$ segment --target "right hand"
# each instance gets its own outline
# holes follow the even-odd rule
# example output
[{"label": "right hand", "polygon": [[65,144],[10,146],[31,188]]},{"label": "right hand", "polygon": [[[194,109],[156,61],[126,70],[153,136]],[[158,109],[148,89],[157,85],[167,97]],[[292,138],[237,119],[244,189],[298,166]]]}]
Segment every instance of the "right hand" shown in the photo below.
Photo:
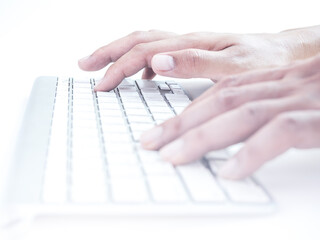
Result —
[{"label": "right hand", "polygon": [[100,91],[107,91],[116,87],[123,79],[132,75],[145,68],[143,78],[147,79],[151,79],[157,74],[170,77],[189,78],[195,77],[200,78],[209,78],[217,82],[226,75],[238,73],[253,69],[279,66],[288,64],[294,60],[309,57],[316,54],[320,49],[315,49],[320,45],[314,44],[314,38],[319,39],[309,33],[314,31],[319,31],[319,27],[315,27],[308,30],[304,29],[300,29],[273,34],[243,34],[192,33],[183,35],[159,31],[135,32],[125,37],[115,41],[99,49],[90,56],[78,61],[81,69],[88,71],[98,71],[113,61],[114,63],[107,71],[100,84],[96,86],[95,90]]}]

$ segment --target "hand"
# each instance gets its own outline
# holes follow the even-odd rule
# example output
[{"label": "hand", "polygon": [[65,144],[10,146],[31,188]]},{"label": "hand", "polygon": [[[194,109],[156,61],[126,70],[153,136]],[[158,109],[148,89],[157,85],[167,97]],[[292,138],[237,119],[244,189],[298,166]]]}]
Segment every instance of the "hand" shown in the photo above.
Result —
[{"label": "hand", "polygon": [[99,70],[113,62],[100,83],[94,90],[101,91],[111,90],[116,87],[125,77],[129,77],[144,68],[143,78],[147,79],[151,79],[157,74],[172,77],[187,78],[196,77],[209,78],[217,81],[228,75],[242,72],[253,69],[286,65],[294,60],[313,56],[319,49],[319,37],[320,27],[311,27],[311,28],[292,30],[276,34],[250,34],[244,35],[236,34],[194,33],[183,35],[178,35],[171,33],[158,31],[140,32],[135,32],[125,37],[115,41],[99,49],[89,56],[79,61],[79,65],[83,70],[92,71]]},{"label": "hand", "polygon": [[312,58],[294,63],[288,66],[254,71],[227,77],[206,92],[183,112],[174,118],[167,121],[142,135],[141,143],[144,148],[154,150],[160,149],[160,154],[164,160],[177,164],[187,163],[198,159],[211,150],[221,149],[245,140],[243,148],[223,166],[218,174],[225,178],[234,179],[244,178],[256,170],[267,161],[284,152],[291,147],[302,148],[320,147],[320,55]]}]

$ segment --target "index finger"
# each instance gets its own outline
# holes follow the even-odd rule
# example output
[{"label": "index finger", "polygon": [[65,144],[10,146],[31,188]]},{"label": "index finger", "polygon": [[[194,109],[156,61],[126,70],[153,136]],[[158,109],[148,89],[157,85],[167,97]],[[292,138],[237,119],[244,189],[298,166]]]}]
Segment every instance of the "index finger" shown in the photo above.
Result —
[{"label": "index finger", "polygon": [[130,34],[96,50],[94,53],[89,56],[79,60],[78,64],[81,69],[87,71],[95,71],[99,70],[108,65],[108,64],[117,60],[123,55],[132,49],[136,45],[140,43],[145,43],[155,41],[172,37],[176,35],[176,34],[169,32],[165,32],[153,30],[149,31],[137,31]]}]

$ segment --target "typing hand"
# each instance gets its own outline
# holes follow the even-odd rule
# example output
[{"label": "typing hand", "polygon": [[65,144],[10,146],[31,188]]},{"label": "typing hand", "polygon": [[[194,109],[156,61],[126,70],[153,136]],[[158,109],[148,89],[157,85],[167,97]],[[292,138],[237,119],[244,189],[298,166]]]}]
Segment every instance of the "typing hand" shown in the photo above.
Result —
[{"label": "typing hand", "polygon": [[314,51],[315,46],[314,39],[318,39],[314,32],[319,31],[319,27],[293,30],[276,34],[248,34],[244,35],[236,34],[198,33],[194,33],[183,35],[177,35],[172,33],[157,31],[139,32],[135,32],[125,37],[115,41],[99,49],[89,56],[79,61],[79,65],[83,70],[92,71],[99,70],[108,65],[109,63],[114,62],[107,71],[100,84],[95,89],[101,92],[115,88],[125,77],[129,77],[144,68],[143,78],[148,79],[152,79],[157,73],[164,76],[185,78],[198,77],[209,78],[217,81],[229,74],[239,73],[250,69],[270,67],[285,65],[294,60],[304,58],[315,54]]},{"label": "typing hand", "polygon": [[244,147],[221,168],[219,174],[223,177],[233,179],[241,179],[251,174],[267,161],[284,152],[291,147],[302,148],[320,147],[320,55],[308,59],[293,63],[287,66],[261,70],[252,71],[227,77],[208,90],[179,115],[167,121],[142,135],[141,142],[144,148],[153,150],[160,149],[160,153],[163,159],[174,164],[181,164],[196,160],[209,151],[224,148],[230,145],[245,141]]}]

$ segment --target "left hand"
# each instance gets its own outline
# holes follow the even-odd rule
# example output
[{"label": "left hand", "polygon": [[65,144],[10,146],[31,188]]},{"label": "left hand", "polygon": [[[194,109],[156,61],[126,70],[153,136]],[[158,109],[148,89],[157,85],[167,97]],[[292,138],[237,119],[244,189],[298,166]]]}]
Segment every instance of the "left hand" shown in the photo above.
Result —
[{"label": "left hand", "polygon": [[177,164],[187,163],[198,159],[211,150],[221,149],[245,140],[245,146],[221,168],[219,174],[223,177],[231,179],[241,179],[251,174],[267,161],[286,151],[291,147],[302,148],[320,147],[320,54],[318,56],[283,67],[253,71],[228,77],[214,86],[193,102],[185,111],[142,135],[141,143],[144,148],[152,150],[160,150],[160,154],[164,160]]}]

